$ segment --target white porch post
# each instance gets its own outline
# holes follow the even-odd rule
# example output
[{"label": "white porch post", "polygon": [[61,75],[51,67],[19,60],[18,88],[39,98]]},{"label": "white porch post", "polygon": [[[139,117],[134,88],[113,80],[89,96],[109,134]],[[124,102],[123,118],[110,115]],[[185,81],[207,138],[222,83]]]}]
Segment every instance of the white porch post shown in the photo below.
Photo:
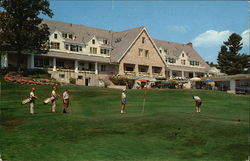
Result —
[{"label": "white porch post", "polygon": [[53,61],[53,71],[56,71],[56,58],[54,56]]},{"label": "white porch post", "polygon": [[34,69],[34,55],[32,53],[31,58],[31,69]]},{"label": "white porch post", "polygon": [[75,60],[74,62],[75,66],[74,64],[75,68],[75,73],[78,73],[78,67],[79,69],[78,65],[78,63],[79,65],[78,60]]},{"label": "white porch post", "polygon": [[7,68],[8,66],[8,55],[6,52],[5,54],[1,54],[1,68]]},{"label": "white porch post", "polygon": [[196,73],[194,71],[193,73],[193,77],[196,77]]},{"label": "white porch post", "polygon": [[172,79],[173,75],[172,70],[171,71],[170,69],[169,74],[170,79]]},{"label": "white porch post", "polygon": [[95,62],[95,74],[98,74],[98,64],[99,63]]},{"label": "white porch post", "polygon": [[181,71],[181,77],[184,78],[185,77],[184,72],[185,71]]},{"label": "white porch post", "polygon": [[234,80],[230,80],[230,91],[231,93],[235,93],[236,91],[236,81]]}]

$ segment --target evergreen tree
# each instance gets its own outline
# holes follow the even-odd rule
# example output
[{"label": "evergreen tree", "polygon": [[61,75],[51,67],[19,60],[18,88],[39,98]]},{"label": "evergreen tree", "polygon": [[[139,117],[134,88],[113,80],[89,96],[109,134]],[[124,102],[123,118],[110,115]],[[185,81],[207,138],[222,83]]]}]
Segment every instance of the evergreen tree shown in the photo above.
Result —
[{"label": "evergreen tree", "polygon": [[17,53],[17,65],[20,70],[20,60],[22,57],[22,53],[32,52],[36,52],[45,49],[44,43],[45,45],[49,38],[49,29],[47,25],[42,23],[42,19],[38,17],[40,13],[41,14],[51,17],[54,16],[52,12],[49,8],[49,0],[0,0],[0,7],[2,11],[0,14],[0,51],[3,52],[12,52]]},{"label": "evergreen tree", "polygon": [[242,48],[243,43],[241,43],[242,37],[239,35],[235,33],[231,34],[226,42],[222,42],[225,44],[221,46],[221,49],[218,55],[217,62],[218,60],[219,69],[221,69],[221,72],[225,73],[229,75],[244,73],[248,73],[249,71],[249,64],[250,56],[245,54],[240,54],[239,52]]}]

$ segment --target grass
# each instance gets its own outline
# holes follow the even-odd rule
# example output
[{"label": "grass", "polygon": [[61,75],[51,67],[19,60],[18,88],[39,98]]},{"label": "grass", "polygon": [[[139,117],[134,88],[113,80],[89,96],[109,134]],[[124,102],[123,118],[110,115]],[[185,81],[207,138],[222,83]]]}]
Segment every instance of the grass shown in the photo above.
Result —
[{"label": "grass", "polygon": [[[197,90],[147,90],[145,108],[145,112],[142,114],[142,103],[144,95],[144,90],[128,90],[127,95],[128,103],[126,108],[127,114],[120,115],[120,90],[70,85],[59,87],[58,92],[62,93],[63,89],[70,88],[71,99],[70,114],[62,114],[62,104],[61,100],[57,100],[57,114],[50,113],[50,105],[43,105],[41,101],[50,95],[51,86],[36,86],[36,94],[40,98],[36,101],[35,108],[36,115],[29,115],[28,105],[21,105],[20,101],[24,98],[28,97],[31,85],[23,85],[4,82],[1,76],[1,104],[0,127],[0,151],[3,160],[14,161],[93,161],[97,160],[112,161],[126,160],[139,161],[208,161],[217,161],[246,160],[248,155],[248,138],[249,96],[227,94],[220,92]],[[198,95],[203,99],[202,112],[201,114],[194,113],[194,103],[192,99],[192,95]]]}]

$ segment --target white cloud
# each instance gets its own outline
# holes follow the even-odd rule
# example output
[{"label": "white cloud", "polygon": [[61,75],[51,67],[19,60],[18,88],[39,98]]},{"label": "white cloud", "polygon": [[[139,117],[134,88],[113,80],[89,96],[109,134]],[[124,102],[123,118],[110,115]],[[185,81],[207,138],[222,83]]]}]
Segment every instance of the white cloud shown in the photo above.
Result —
[{"label": "white cloud", "polygon": [[184,33],[188,32],[189,28],[188,26],[176,25],[172,25],[174,26],[168,26],[168,30],[180,33]]},{"label": "white cloud", "polygon": [[249,46],[249,41],[250,29],[246,29],[248,30],[243,31],[241,35],[242,39],[243,46],[245,47]]},{"label": "white cloud", "polygon": [[232,32],[228,30],[222,31],[209,30],[201,34],[194,38],[191,42],[193,43],[194,47],[211,47],[215,45],[218,46],[218,45],[222,45],[224,40],[225,42],[228,38],[232,33]]}]

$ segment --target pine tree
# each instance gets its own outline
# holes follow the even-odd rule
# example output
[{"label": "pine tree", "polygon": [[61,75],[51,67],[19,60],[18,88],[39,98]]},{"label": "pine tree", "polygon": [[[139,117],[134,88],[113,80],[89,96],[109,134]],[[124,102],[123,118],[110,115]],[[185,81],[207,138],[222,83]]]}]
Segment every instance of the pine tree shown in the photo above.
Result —
[{"label": "pine tree", "polygon": [[49,7],[49,0],[0,0],[0,8],[3,10],[0,13],[0,52],[12,52],[17,53],[17,65],[20,70],[20,61],[23,53],[32,52],[36,52],[44,49],[44,45],[48,41],[49,37],[49,29],[47,25],[42,23],[42,19],[38,17],[40,13],[48,16],[52,18],[53,14]]},{"label": "pine tree", "polygon": [[219,69],[221,69],[221,72],[225,73],[229,75],[244,73],[248,73],[249,71],[249,64],[250,56],[245,54],[241,54],[238,52],[242,49],[243,43],[241,43],[242,37],[239,35],[235,33],[231,34],[228,39],[221,47],[221,49],[218,55],[217,62],[218,60]]}]

